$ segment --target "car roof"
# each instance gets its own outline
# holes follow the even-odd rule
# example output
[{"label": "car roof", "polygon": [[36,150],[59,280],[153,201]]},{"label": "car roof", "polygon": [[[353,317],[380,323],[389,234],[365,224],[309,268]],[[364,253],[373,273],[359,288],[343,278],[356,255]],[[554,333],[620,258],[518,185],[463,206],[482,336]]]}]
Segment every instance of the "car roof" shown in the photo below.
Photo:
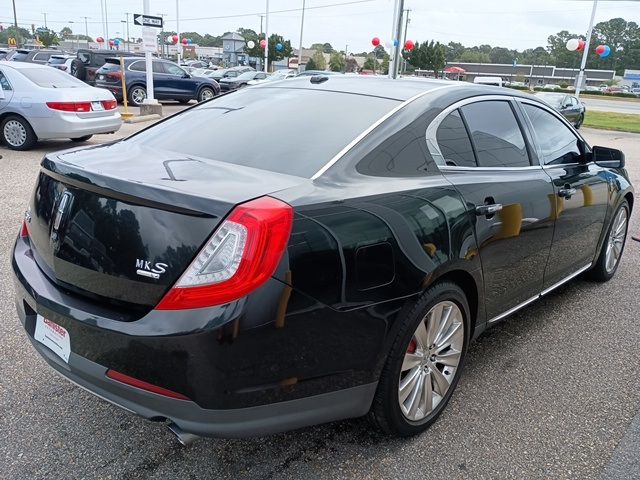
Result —
[{"label": "car roof", "polygon": [[30,69],[45,68],[50,69],[51,67],[43,65],[36,63],[10,61],[8,62],[4,62],[0,65],[19,70]]},{"label": "car roof", "polygon": [[[275,82],[271,85],[255,88],[306,88],[316,90],[332,91],[342,93],[348,93],[389,98],[401,101],[405,101],[423,92],[433,90],[440,87],[462,85],[462,82],[433,79],[411,78],[392,79],[380,76],[361,76],[327,75],[325,80],[320,83],[313,83],[312,79],[323,76],[318,74],[317,76],[305,76],[292,78],[283,83]],[[495,89],[490,87],[473,86],[480,92],[488,92],[495,93]]]}]

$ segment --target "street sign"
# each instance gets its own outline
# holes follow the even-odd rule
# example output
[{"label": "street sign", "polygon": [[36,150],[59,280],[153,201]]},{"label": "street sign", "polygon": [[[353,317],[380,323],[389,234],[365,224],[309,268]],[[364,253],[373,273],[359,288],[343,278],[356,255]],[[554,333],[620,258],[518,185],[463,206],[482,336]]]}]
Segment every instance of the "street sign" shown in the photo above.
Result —
[{"label": "street sign", "polygon": [[163,17],[154,16],[139,14],[134,14],[134,24],[147,27],[163,28]]},{"label": "street sign", "polygon": [[157,53],[157,31],[153,28],[147,27],[142,27],[143,52]]}]

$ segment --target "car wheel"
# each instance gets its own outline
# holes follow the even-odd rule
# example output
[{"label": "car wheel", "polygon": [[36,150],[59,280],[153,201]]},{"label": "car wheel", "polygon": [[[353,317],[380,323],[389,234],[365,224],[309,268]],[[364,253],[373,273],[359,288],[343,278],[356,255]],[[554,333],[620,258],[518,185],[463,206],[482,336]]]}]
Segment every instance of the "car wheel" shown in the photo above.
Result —
[{"label": "car wheel", "polygon": [[32,147],[37,140],[37,138],[32,128],[28,122],[20,116],[10,115],[3,120],[0,126],[3,140],[10,149],[17,150],[26,150]]},{"label": "car wheel", "polygon": [[86,135],[84,136],[75,138],[71,138],[71,141],[76,142],[84,142],[90,139],[94,135]]},{"label": "car wheel", "polygon": [[584,121],[584,114],[581,114],[581,115],[575,125],[574,125],[576,129],[579,129],[582,125]]},{"label": "car wheel", "polygon": [[74,59],[71,63],[70,68],[70,74],[75,77],[81,80],[85,80],[85,71],[83,62],[78,59]]},{"label": "car wheel", "polygon": [[373,421],[385,433],[402,437],[418,434],[430,426],[444,409],[456,386],[462,371],[469,339],[469,308],[465,294],[456,284],[443,282],[428,289],[402,321],[401,325],[382,372],[370,414]]},{"label": "car wheel", "polygon": [[213,98],[214,98],[215,94],[214,90],[211,88],[207,87],[203,87],[200,91],[198,95],[198,102],[201,102],[209,100]]},{"label": "car wheel", "polygon": [[629,211],[629,204],[625,199],[617,209],[609,226],[609,228],[599,256],[594,267],[589,271],[589,277],[595,281],[604,282],[610,280],[614,275],[617,270],[625,246],[628,229]]},{"label": "car wheel", "polygon": [[139,107],[143,103],[147,96],[146,90],[143,86],[137,85],[132,87],[129,91],[129,102],[133,105]]}]

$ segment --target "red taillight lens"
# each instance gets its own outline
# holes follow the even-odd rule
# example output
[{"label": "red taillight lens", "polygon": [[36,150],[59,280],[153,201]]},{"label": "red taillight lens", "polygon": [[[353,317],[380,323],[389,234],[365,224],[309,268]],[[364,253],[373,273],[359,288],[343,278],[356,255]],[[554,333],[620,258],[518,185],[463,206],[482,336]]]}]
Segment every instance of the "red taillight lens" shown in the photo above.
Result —
[{"label": "red taillight lens", "polygon": [[114,71],[116,72],[111,72],[106,74],[106,78],[112,80],[121,80],[122,76],[122,75],[121,71]]},{"label": "red taillight lens", "polygon": [[22,226],[20,232],[20,236],[21,238],[25,238],[29,237],[29,234],[26,220],[23,220]]},{"label": "red taillight lens", "polygon": [[47,102],[47,106],[51,109],[59,111],[70,112],[91,112],[91,102]]},{"label": "red taillight lens", "polygon": [[185,400],[190,400],[189,398],[179,393],[148,383],[113,370],[109,369],[106,373],[107,377],[124,384],[147,391],[153,393],[176,399]]},{"label": "red taillight lens", "polygon": [[117,108],[117,101],[115,100],[105,100],[107,101],[102,101],[102,104],[105,110],[111,110]]},{"label": "red taillight lens", "polygon": [[174,310],[200,308],[224,304],[239,299],[264,284],[274,272],[285,250],[291,231],[293,219],[293,209],[288,204],[270,197],[262,197],[237,206],[228,217],[216,230],[207,243],[170,291],[165,295],[156,308],[160,310]]}]

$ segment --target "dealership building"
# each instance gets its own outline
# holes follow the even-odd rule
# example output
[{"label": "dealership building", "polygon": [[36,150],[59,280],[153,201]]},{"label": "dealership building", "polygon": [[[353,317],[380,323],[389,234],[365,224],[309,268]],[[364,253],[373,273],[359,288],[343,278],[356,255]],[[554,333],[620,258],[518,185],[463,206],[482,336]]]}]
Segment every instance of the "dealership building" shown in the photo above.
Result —
[{"label": "dealership building", "polygon": [[[492,64],[480,63],[448,62],[447,67],[459,67],[466,71],[460,75],[460,80],[473,82],[476,77],[500,77],[505,81],[519,81],[532,86],[539,86],[549,84],[563,84],[574,85],[579,69],[575,68],[562,68],[550,65]],[[615,80],[615,70],[607,70],[585,69],[587,86],[598,86],[608,81]]]}]

